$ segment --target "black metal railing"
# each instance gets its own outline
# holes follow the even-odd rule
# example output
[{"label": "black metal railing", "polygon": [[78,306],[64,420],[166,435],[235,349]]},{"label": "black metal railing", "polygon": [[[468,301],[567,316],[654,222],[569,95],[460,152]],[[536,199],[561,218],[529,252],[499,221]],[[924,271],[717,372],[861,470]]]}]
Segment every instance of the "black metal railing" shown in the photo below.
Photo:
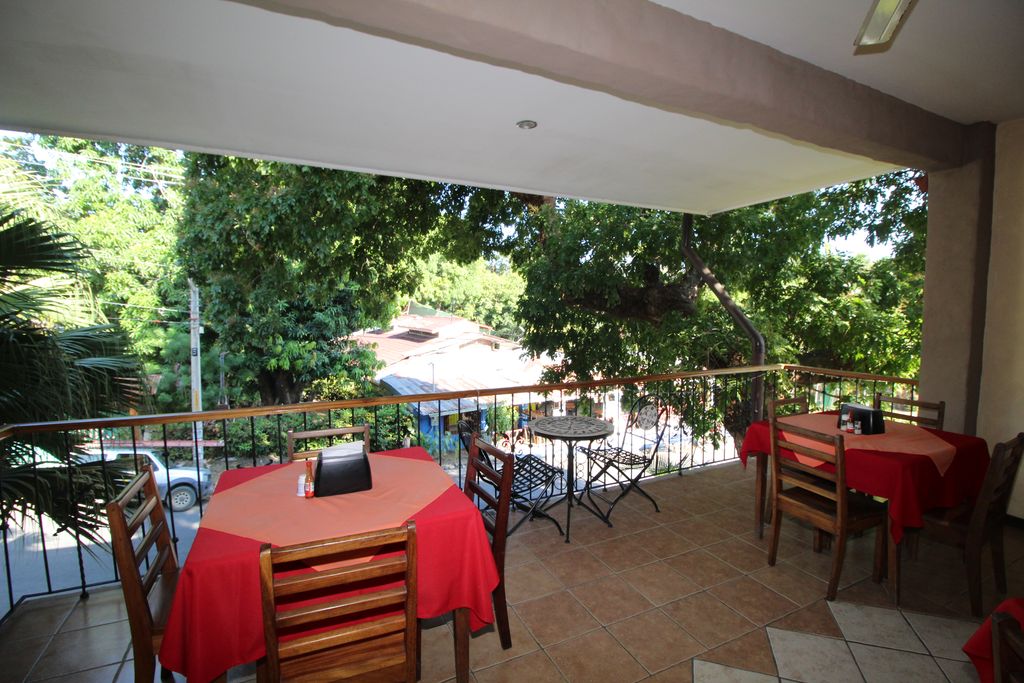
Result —
[{"label": "black metal railing", "polygon": [[[915,380],[785,365],[767,365],[579,382],[252,408],[17,425],[0,428],[0,483],[6,506],[2,531],[4,580],[0,610],[5,615],[23,598],[78,589],[84,596],[90,587],[119,580],[107,547],[102,506],[141,464],[151,463],[170,503],[168,518],[181,562],[187,554],[205,507],[204,497],[226,469],[261,466],[286,460],[287,432],[370,424],[370,450],[386,450],[411,445],[424,447],[461,487],[466,458],[455,425],[463,418],[475,421],[485,439],[511,450],[527,449],[559,467],[565,468],[563,445],[539,439],[524,439],[526,422],[541,415],[582,413],[610,420],[621,432],[630,403],[641,394],[656,393],[671,407],[670,422],[647,476],[675,473],[733,459],[754,414],[751,398],[757,383],[763,383],[765,400],[802,393],[819,409],[828,409],[841,399],[869,402],[876,391],[915,397]],[[20,514],[10,505],[11,495],[41,501],[60,479],[66,497],[58,520],[39,513],[39,506],[27,506],[28,514]],[[187,503],[187,487],[194,487],[195,506],[176,510],[173,502]],[[585,459],[569,481],[582,481]],[[99,492],[84,481],[103,481]]]}]

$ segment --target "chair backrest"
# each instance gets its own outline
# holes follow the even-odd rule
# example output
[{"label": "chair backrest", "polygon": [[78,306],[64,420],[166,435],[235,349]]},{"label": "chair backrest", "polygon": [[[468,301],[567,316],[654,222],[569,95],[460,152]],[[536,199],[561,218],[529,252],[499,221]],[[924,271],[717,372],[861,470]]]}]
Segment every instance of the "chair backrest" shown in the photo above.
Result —
[{"label": "chair backrest", "polygon": [[883,418],[888,419],[913,423],[917,425],[942,430],[944,422],[945,406],[945,401],[933,402],[904,398],[876,393],[874,399],[874,408],[882,411]]},{"label": "chair backrest", "polygon": [[296,431],[288,430],[287,435],[287,452],[289,461],[304,460],[317,457],[323,449],[321,448],[304,450],[296,452],[295,447],[296,442],[302,440],[332,438],[338,436],[350,435],[357,439],[362,437],[364,453],[369,453],[369,423],[359,426],[303,431]]},{"label": "chair backrest", "polygon": [[982,487],[975,504],[968,526],[968,542],[973,539],[980,542],[991,533],[1000,529],[1005,521],[1009,501],[1024,451],[1024,433],[1020,433],[1010,441],[999,443],[995,446]]},{"label": "chair backrest", "polygon": [[492,537],[492,551],[499,573],[504,577],[504,562],[508,524],[511,507],[514,470],[514,456],[485,442],[474,433],[471,438],[466,476],[463,489],[468,498],[482,510],[485,527]]},{"label": "chair backrest", "polygon": [[[151,610],[150,594],[159,591],[172,591],[177,579],[178,565],[175,551],[154,476],[150,468],[146,465],[117,497],[106,505],[114,557],[120,576],[133,641],[151,647],[154,633],[154,616]],[[149,560],[148,569],[143,573],[140,565]],[[136,544],[132,541],[138,532],[142,539]],[[163,600],[157,599],[153,604],[163,604]]]},{"label": "chair backrest", "polygon": [[413,683],[416,679],[417,641],[417,554],[415,523],[411,521],[400,527],[275,548],[264,543],[259,558],[266,653],[266,671],[271,681],[317,673],[316,680],[334,680],[386,670]]},{"label": "chair backrest", "polygon": [[992,630],[993,662],[994,683],[1024,683],[1024,636],[1020,623],[1010,614],[996,611],[991,615]]},{"label": "chair backrest", "polygon": [[669,420],[669,412],[668,405],[660,401],[659,397],[654,394],[647,394],[639,396],[633,403],[628,414],[625,429],[622,436],[621,447],[632,452],[644,451],[649,452],[653,455],[657,450],[664,436]]},{"label": "chair backrest", "polygon": [[[789,408],[797,408],[795,414],[807,413],[806,398],[775,400],[769,403],[769,413],[773,498],[781,494],[783,484],[795,486],[832,501],[836,503],[837,515],[833,523],[837,529],[845,527],[847,512],[847,490],[846,486],[844,438],[842,434],[828,434],[783,422],[786,416],[779,414]],[[804,462],[781,456],[783,450],[802,457]]]}]

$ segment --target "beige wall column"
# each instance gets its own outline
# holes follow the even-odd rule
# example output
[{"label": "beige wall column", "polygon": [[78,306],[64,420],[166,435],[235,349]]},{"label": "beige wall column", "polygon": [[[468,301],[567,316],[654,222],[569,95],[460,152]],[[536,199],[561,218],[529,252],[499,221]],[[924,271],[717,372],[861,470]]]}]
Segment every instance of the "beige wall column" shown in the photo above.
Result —
[{"label": "beige wall column", "polygon": [[995,126],[980,123],[971,129],[968,161],[959,167],[930,173],[928,193],[928,224],[920,396],[926,400],[945,400],[947,404],[946,423],[948,430],[976,433],[986,315],[986,299],[991,231],[994,139]]},{"label": "beige wall column", "polygon": [[[996,140],[991,249],[988,282],[988,300],[978,421],[978,433],[991,444],[1007,440],[1024,430],[1024,353],[1021,349],[1024,341],[1024,118],[998,125]],[[1024,474],[1019,473],[1009,512],[1024,519]]]}]

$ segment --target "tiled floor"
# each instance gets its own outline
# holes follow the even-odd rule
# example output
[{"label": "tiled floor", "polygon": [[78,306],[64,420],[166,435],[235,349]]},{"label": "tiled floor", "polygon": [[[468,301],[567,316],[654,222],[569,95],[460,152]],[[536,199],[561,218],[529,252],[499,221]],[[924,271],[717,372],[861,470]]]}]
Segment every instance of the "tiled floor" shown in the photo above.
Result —
[{"label": "tiled floor", "polygon": [[[811,531],[785,522],[777,566],[767,567],[766,540],[756,540],[752,531],[752,476],[734,464],[654,481],[647,488],[662,504],[660,515],[641,497],[629,496],[615,512],[611,529],[585,513],[574,514],[571,544],[565,544],[551,523],[541,520],[527,523],[510,539],[506,574],[514,648],[503,652],[492,628],[473,636],[470,663],[477,683],[567,681],[738,682],[781,681],[973,681],[976,676],[959,648],[978,624],[970,619],[964,571],[956,551],[922,541],[917,559],[904,559],[903,611],[892,610],[884,590],[870,580],[873,532],[850,542],[838,601],[827,604],[823,598],[831,557],[810,551]],[[69,595],[25,604],[0,629],[0,681],[133,681],[129,632],[118,590],[97,591],[84,603]],[[454,674],[451,625],[440,620],[423,630],[423,683],[447,682]],[[1024,531],[1008,528],[1006,538],[1010,594],[1024,595]],[[997,603],[990,566],[986,565],[984,596],[987,611]],[[251,680],[252,668],[232,671],[230,680]]]}]

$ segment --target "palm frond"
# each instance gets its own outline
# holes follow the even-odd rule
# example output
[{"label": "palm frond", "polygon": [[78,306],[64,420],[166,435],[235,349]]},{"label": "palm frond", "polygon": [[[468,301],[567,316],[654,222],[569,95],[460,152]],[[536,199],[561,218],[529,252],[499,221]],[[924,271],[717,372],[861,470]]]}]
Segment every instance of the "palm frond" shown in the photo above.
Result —
[{"label": "palm frond", "polygon": [[47,224],[5,207],[0,207],[0,287],[5,289],[43,273],[74,273],[79,271],[79,261],[84,255],[84,248],[72,235],[54,230]]}]

